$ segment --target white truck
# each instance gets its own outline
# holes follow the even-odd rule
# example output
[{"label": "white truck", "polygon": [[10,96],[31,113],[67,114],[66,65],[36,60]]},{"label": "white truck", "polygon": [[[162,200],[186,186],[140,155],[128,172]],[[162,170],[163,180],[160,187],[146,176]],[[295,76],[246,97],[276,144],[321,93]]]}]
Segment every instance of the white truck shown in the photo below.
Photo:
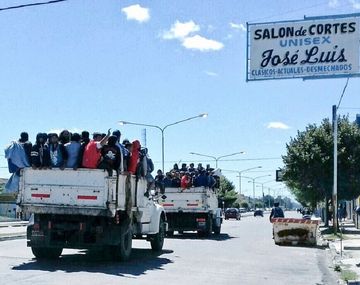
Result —
[{"label": "white truck", "polygon": [[220,234],[222,219],[222,214],[221,210],[218,206],[217,189],[214,189],[206,187],[192,187],[188,189],[174,188],[165,188],[165,194],[160,198],[159,202],[164,208],[166,212],[168,227],[167,235],[172,236],[175,230],[182,234],[185,231],[197,231],[199,235],[204,236],[211,235],[213,231],[216,234]]},{"label": "white truck", "polygon": [[145,238],[151,242],[151,248],[157,252],[162,249],[167,226],[166,217],[164,209],[151,195],[146,195],[147,183],[145,179],[129,175],[122,174],[109,177],[106,171],[98,169],[67,169],[63,170],[57,169],[37,170],[26,168],[21,171],[18,200],[18,204],[23,212],[32,214],[27,232],[28,245],[37,259],[47,259],[56,258],[61,255],[63,248],[85,249],[100,248],[112,255],[115,259],[126,260],[131,256],[132,238]]}]

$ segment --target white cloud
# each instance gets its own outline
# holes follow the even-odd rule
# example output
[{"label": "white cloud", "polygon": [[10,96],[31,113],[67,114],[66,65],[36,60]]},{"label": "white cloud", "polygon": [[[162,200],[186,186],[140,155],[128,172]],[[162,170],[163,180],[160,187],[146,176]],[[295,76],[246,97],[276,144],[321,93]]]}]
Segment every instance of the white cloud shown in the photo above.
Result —
[{"label": "white cloud", "polygon": [[351,6],[355,9],[360,9],[360,2],[358,2],[354,0],[349,0],[349,2],[353,5]]},{"label": "white cloud", "polygon": [[205,71],[205,75],[206,74],[209,76],[216,77],[219,75],[217,73],[210,71]]},{"label": "white cloud", "polygon": [[232,23],[231,21],[230,26],[230,27],[234,29],[239,30],[242,32],[246,32],[246,28],[244,24],[240,24]]},{"label": "white cloud", "polygon": [[267,128],[270,129],[284,129],[282,130],[290,129],[290,127],[284,123],[280,122],[271,122],[267,124]]},{"label": "white cloud", "polygon": [[192,49],[206,52],[207,51],[216,51],[221,50],[224,46],[222,43],[214,40],[208,39],[198,35],[193,36],[185,38],[182,43],[183,46],[188,49]]},{"label": "white cloud", "polygon": [[166,39],[183,39],[193,33],[196,32],[200,31],[200,27],[192,21],[184,22],[183,23],[178,21],[177,21],[171,26],[170,30],[164,32],[163,34],[163,38]]},{"label": "white cloud", "polygon": [[339,0],[329,0],[328,5],[330,6],[328,7],[335,8],[339,6]]},{"label": "white cloud", "polygon": [[128,20],[135,20],[141,23],[144,22],[148,21],[150,18],[150,13],[148,8],[141,7],[139,4],[135,4],[124,8],[123,7],[122,12],[127,15],[126,16]]}]

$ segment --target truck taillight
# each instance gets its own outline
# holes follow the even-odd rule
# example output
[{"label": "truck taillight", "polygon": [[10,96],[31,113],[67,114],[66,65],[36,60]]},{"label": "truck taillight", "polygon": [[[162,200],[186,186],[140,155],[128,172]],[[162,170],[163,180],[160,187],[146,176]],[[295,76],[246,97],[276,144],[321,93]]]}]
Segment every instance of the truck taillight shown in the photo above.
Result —
[{"label": "truck taillight", "polygon": [[79,226],[79,230],[82,231],[85,229],[85,223],[80,223]]},{"label": "truck taillight", "polygon": [[206,219],[204,218],[197,218],[196,221],[199,222],[206,222]]},{"label": "truck taillight", "polygon": [[52,222],[50,221],[48,221],[48,229],[51,230],[52,226]]},{"label": "truck taillight", "polygon": [[40,229],[40,224],[38,223],[34,223],[33,228],[34,231],[39,231]]},{"label": "truck taillight", "polygon": [[118,213],[116,213],[115,218],[115,223],[118,224],[120,223],[120,217]]}]

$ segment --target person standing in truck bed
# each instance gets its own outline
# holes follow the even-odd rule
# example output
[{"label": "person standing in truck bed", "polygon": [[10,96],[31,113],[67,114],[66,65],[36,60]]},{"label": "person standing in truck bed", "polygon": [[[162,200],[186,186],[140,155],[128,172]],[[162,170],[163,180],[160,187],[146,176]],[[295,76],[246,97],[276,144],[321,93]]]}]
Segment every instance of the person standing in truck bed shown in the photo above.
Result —
[{"label": "person standing in truck bed", "polygon": [[94,133],[93,136],[93,140],[92,140],[86,145],[83,156],[82,162],[82,166],[86,168],[95,169],[98,167],[101,157],[101,149],[106,143],[110,135],[110,129],[109,129],[108,133],[103,139],[101,133]]}]

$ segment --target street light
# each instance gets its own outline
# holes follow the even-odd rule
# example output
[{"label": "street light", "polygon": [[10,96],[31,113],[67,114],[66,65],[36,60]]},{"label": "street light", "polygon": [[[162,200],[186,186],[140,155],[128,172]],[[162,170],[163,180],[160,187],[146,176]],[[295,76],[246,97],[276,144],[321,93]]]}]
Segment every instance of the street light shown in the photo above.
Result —
[{"label": "street light", "polygon": [[[270,183],[272,182],[276,182],[276,181],[272,179],[273,180],[271,180],[264,182],[257,182],[255,183],[261,184],[262,189],[262,193],[264,196],[264,184]],[[270,209],[270,196],[268,200],[269,207]],[[264,203],[264,210],[265,208],[265,201],[263,201]],[[270,193],[270,190],[269,191]]]},{"label": "street light", "polygon": [[[261,178],[271,176],[271,174],[267,174],[269,175],[264,175],[252,178],[253,177],[248,177],[244,176],[244,177],[252,180],[253,186],[253,205],[254,203],[253,207],[254,206],[253,208],[255,209],[255,180]],[[251,182],[250,180],[249,182]]]},{"label": "street light", "polygon": [[245,172],[256,169],[262,168],[262,166],[256,166],[258,167],[254,167],[238,171],[236,170],[221,170],[224,171],[233,172],[238,173],[239,181],[239,195],[241,195],[241,175],[244,171]]},{"label": "street light", "polygon": [[119,121],[118,123],[121,125],[133,125],[149,127],[156,128],[161,131],[162,139],[162,171],[164,172],[164,130],[171,126],[184,122],[198,118],[205,118],[209,115],[207,113],[203,113],[196,116],[191,117],[178,121],[168,124],[163,127],[162,127],[155,125],[150,124],[138,123],[126,121]]},{"label": "street light", "polygon": [[218,166],[218,161],[222,158],[233,156],[239,154],[243,154],[246,152],[242,151],[240,152],[238,152],[234,153],[221,156],[217,157],[209,155],[203,154],[192,152],[190,152],[190,154],[195,155],[206,157],[214,159],[216,164],[216,169]]}]

